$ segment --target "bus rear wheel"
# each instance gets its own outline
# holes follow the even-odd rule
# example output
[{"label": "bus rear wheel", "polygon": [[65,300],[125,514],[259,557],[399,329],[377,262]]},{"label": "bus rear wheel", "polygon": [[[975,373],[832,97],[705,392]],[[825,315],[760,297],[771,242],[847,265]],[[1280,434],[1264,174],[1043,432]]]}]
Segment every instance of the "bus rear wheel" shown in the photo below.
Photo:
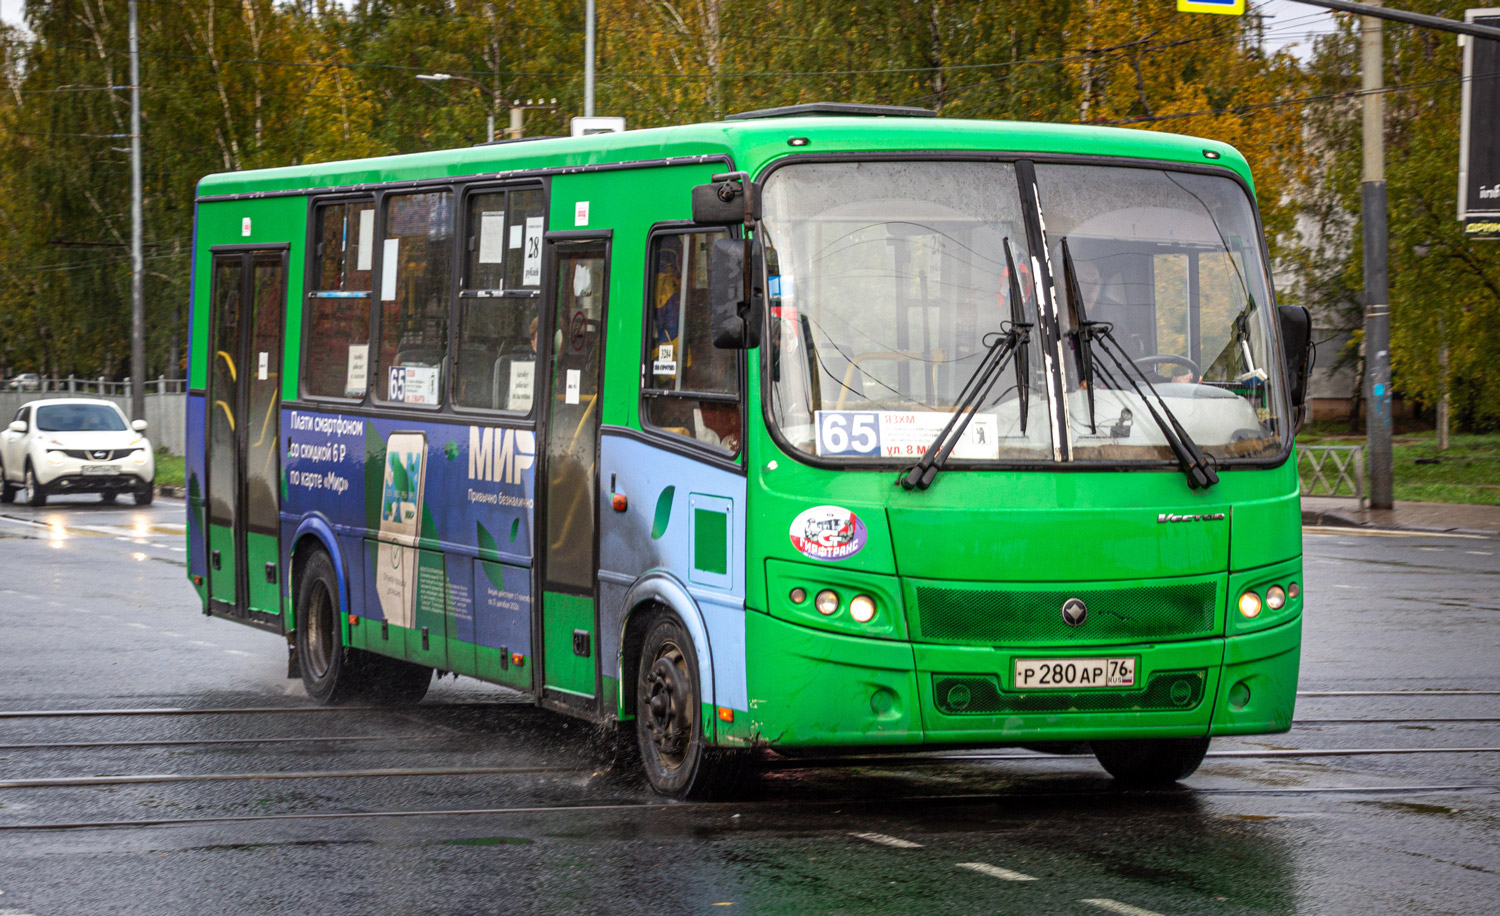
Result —
[{"label": "bus rear wheel", "polygon": [[745,764],[744,754],[713,749],[705,735],[698,661],[690,635],[676,617],[663,612],[648,624],[641,648],[636,691],[636,730],[642,764],[650,785],[658,793],[672,798],[700,800],[730,796],[740,787]]},{"label": "bus rear wheel", "polygon": [[303,683],[309,697],[321,705],[336,705],[360,701],[399,705],[414,704],[425,696],[431,681],[432,669],[348,647],[343,644],[338,584],[332,560],[325,551],[317,550],[308,559],[300,576],[295,607],[297,624],[295,640]]},{"label": "bus rear wheel", "polygon": [[1100,764],[1121,784],[1132,786],[1156,786],[1169,785],[1189,776],[1198,769],[1210,745],[1210,739],[1205,737],[1182,739],[1135,739],[1092,742],[1093,751]]}]

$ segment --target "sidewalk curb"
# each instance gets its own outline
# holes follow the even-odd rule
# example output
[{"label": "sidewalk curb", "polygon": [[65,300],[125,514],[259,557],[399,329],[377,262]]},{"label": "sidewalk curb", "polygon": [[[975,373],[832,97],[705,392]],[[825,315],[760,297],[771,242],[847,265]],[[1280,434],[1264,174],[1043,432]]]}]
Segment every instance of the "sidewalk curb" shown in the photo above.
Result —
[{"label": "sidewalk curb", "polygon": [[163,497],[182,499],[186,497],[186,491],[184,487],[167,486],[159,485],[155,487],[155,495]]},{"label": "sidewalk curb", "polygon": [[1337,527],[1359,529],[1392,531],[1403,531],[1426,534],[1458,534],[1489,537],[1495,537],[1496,531],[1480,529],[1448,528],[1409,525],[1403,526],[1381,526],[1349,517],[1340,513],[1317,510],[1305,509],[1301,511],[1302,526]]}]

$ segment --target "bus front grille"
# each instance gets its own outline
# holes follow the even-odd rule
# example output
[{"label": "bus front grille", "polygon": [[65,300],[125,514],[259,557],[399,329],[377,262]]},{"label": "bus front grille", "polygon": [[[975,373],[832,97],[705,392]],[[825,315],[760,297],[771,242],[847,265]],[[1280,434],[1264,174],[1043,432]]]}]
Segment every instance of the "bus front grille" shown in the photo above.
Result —
[{"label": "bus front grille", "polygon": [[1155,672],[1142,690],[1097,689],[1073,692],[1055,691],[1020,693],[1001,692],[996,677],[977,675],[933,674],[933,699],[939,711],[947,715],[984,715],[1034,713],[1135,711],[1187,711],[1195,708],[1202,702],[1206,681],[1206,670]]},{"label": "bus front grille", "polygon": [[[916,584],[914,588],[918,636],[923,641],[1061,645],[1077,643],[1127,642],[1195,638],[1215,633],[1219,588],[1212,578],[1192,582],[1115,588],[1022,588],[968,587],[955,584]],[[1062,617],[1061,607],[1072,598],[1083,600],[1088,610],[1083,624],[1071,627]]]}]

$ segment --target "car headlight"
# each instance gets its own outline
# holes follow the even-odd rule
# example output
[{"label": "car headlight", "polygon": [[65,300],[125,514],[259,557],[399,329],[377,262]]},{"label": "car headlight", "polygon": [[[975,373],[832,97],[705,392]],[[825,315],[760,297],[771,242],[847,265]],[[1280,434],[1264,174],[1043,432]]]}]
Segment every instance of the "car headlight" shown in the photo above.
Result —
[{"label": "car headlight", "polygon": [[46,453],[46,458],[49,464],[56,466],[61,465],[63,461],[64,453],[58,450],[48,450]]},{"label": "car headlight", "polygon": [[132,453],[131,457],[135,464],[140,465],[145,465],[147,458],[147,454],[145,449],[137,449]]}]

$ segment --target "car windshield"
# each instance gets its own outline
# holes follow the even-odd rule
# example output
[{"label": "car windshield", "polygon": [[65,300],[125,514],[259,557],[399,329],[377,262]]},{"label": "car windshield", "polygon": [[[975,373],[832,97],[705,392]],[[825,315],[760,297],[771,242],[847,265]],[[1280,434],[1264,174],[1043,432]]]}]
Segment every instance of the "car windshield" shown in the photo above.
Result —
[{"label": "car windshield", "polygon": [[111,406],[95,404],[55,404],[38,407],[36,411],[36,426],[38,430],[56,432],[87,431],[124,431],[128,428],[120,412]]},{"label": "car windshield", "polygon": [[[1285,447],[1287,406],[1273,331],[1274,309],[1252,204],[1240,185],[1227,177],[1159,169],[1037,164],[1040,225],[1046,227],[1047,259],[1029,247],[1015,165],[991,162],[909,161],[795,164],[778,170],[766,181],[764,230],[770,298],[767,393],[770,416],[783,439],[796,450],[827,459],[896,462],[918,459],[953,413],[959,393],[997,335],[1013,321],[1007,242],[1016,265],[1021,321],[1036,323],[1027,346],[1028,377],[1008,366],[978,408],[950,462],[1087,460],[1169,461],[1173,454],[1138,390],[1156,389],[1190,436],[1214,460],[1276,456]],[[1081,378],[1074,309],[1067,288],[1061,245],[1066,238],[1089,320],[1109,323],[1119,363],[1097,353],[1089,383]],[[1043,294],[1049,274],[1056,299]]]}]

